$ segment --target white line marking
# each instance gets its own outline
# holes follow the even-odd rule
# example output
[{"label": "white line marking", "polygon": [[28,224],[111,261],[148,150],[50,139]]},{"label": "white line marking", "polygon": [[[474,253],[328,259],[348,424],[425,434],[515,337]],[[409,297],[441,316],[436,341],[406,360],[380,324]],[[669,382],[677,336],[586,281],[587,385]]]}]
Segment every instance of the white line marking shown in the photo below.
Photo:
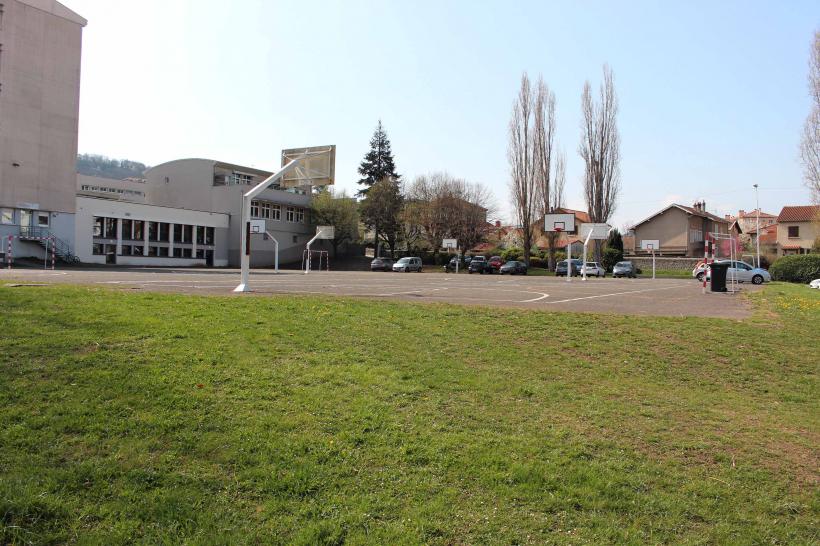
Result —
[{"label": "white line marking", "polygon": [[532,299],[526,300],[521,301],[520,303],[529,303],[536,302],[549,297],[549,295],[545,293],[538,293],[542,295],[540,296]]},{"label": "white line marking", "polygon": [[569,302],[590,299],[601,298],[622,295],[664,290],[682,288],[679,286],[667,286],[669,287],[654,288],[614,293],[580,297],[561,300],[549,301],[544,303],[551,304]]}]

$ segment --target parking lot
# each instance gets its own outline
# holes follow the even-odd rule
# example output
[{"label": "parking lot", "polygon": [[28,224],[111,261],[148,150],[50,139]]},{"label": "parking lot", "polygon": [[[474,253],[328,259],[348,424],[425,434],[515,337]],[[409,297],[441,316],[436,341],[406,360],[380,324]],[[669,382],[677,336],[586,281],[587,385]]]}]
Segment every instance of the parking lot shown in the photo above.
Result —
[{"label": "parking lot", "polygon": [[[335,295],[409,301],[512,307],[546,311],[572,311],[659,316],[691,316],[741,318],[749,315],[750,307],[741,294],[702,294],[701,283],[686,279],[590,279],[586,281],[574,277],[569,283],[565,278],[531,276],[457,275],[440,273],[326,272],[312,272],[308,275],[298,271],[252,270],[250,284],[254,292],[250,296],[293,294]],[[101,287],[244,297],[249,295],[231,293],[240,280],[237,269],[150,269],[104,268],[86,269],[72,268],[57,271],[30,269],[0,270],[0,281],[5,284],[26,283],[56,283],[89,285]],[[750,285],[742,285],[742,291],[760,289]]]}]

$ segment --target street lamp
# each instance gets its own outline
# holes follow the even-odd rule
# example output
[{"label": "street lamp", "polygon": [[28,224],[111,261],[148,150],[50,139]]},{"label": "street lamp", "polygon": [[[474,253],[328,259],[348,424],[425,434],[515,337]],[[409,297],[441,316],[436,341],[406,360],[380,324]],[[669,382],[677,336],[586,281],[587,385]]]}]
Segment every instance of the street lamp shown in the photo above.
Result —
[{"label": "street lamp", "polygon": [[754,184],[753,187],[755,188],[756,200],[756,250],[757,267],[760,268],[760,246],[759,242],[760,236],[760,212],[758,192],[758,184]]}]

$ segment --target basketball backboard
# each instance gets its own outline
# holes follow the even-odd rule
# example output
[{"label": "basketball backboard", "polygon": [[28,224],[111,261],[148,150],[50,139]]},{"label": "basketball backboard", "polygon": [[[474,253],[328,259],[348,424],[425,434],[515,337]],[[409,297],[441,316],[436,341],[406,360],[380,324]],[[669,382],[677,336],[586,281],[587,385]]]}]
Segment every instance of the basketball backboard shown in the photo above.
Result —
[{"label": "basketball backboard", "polygon": [[568,232],[573,233],[575,230],[575,214],[545,214],[545,224],[544,228],[545,232]]},{"label": "basketball backboard", "polygon": [[250,227],[250,234],[259,234],[264,233],[266,228],[264,219],[255,220],[257,219],[253,219],[249,221]]},{"label": "basketball backboard", "polygon": [[335,230],[333,226],[317,226],[316,231],[316,239],[325,239],[332,240],[335,235]]},{"label": "basketball backboard", "polygon": [[449,250],[453,250],[457,248],[457,241],[458,240],[450,238],[452,239],[443,239],[442,244],[442,248]]},{"label": "basketball backboard", "polygon": [[587,240],[588,235],[590,240],[606,240],[612,227],[608,224],[604,223],[584,223],[580,225],[579,236],[583,241]]},{"label": "basketball backboard", "polygon": [[660,248],[659,240],[641,240],[641,246],[640,244],[642,250],[651,251],[656,251]]},{"label": "basketball backboard", "polygon": [[333,185],[335,180],[335,165],[336,145],[321,146],[286,149],[282,150],[281,163],[283,167],[295,159],[300,159],[299,164],[281,178],[280,187],[289,188],[303,186],[320,186]]}]

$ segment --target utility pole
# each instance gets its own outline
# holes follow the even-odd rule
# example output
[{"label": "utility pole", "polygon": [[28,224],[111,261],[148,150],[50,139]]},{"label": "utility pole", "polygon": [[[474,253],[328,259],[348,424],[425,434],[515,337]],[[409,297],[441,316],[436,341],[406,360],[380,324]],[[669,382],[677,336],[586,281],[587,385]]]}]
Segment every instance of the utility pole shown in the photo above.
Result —
[{"label": "utility pole", "polygon": [[754,184],[753,187],[755,188],[756,200],[756,259],[757,261],[756,266],[760,269],[760,245],[759,241],[760,237],[760,212],[758,190],[758,184]]}]

